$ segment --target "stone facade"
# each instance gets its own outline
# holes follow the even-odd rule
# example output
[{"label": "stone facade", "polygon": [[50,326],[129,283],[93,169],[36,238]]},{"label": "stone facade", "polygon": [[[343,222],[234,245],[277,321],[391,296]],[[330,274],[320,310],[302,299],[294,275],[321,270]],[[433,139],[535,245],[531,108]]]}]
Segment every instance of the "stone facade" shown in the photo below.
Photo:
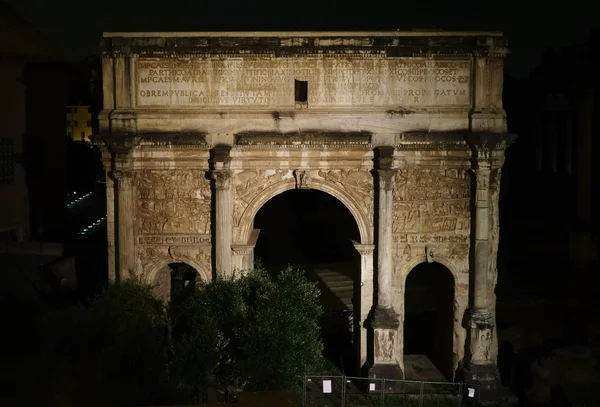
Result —
[{"label": "stone facade", "polygon": [[[183,262],[193,266],[204,280],[253,267],[253,249],[260,232],[253,228],[254,217],[263,204],[276,195],[295,188],[312,188],[331,194],[347,207],[357,222],[361,240],[354,244],[361,257],[360,298],[358,348],[361,364],[371,365],[371,374],[403,374],[403,306],[405,278],[418,263],[439,262],[449,270],[455,281],[453,355],[455,370],[462,366],[472,380],[492,380],[496,355],[494,324],[499,182],[505,149],[510,143],[502,101],[503,58],[507,52],[504,38],[499,33],[389,32],[311,32],[303,33],[106,33],[103,39],[104,110],[101,114],[98,139],[107,171],[110,279],[116,281],[136,274],[154,282],[165,281],[169,263]],[[486,376],[473,367],[486,367]]]}]

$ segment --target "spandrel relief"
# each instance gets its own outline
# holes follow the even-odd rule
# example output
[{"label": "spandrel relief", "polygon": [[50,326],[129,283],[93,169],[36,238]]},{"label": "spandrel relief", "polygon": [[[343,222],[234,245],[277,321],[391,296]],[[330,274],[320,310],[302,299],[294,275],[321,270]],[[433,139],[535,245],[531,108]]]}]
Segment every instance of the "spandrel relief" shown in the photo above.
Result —
[{"label": "spandrel relief", "polygon": [[361,208],[369,221],[370,225],[373,225],[374,201],[374,182],[373,177],[368,170],[353,169],[351,170],[336,170],[321,170],[315,171],[315,178],[320,178],[336,185],[342,189],[352,197]]},{"label": "spandrel relief", "polygon": [[[329,183],[346,192],[357,204],[372,226],[373,223],[373,178],[368,170],[337,170],[320,170],[304,171],[303,174],[306,181],[306,187],[310,188],[314,187],[314,183],[320,181],[324,184]],[[234,175],[233,182],[235,192],[234,209],[234,220],[239,226],[243,213],[262,191],[273,185],[284,182],[289,182],[295,186],[297,182],[293,170],[244,170]]]},{"label": "spandrel relief", "polygon": [[265,189],[272,185],[285,181],[294,182],[294,178],[292,170],[269,170],[258,169],[254,170],[245,170],[235,173],[233,177],[233,186],[235,193],[233,216],[235,224],[239,225],[243,213],[250,203]]},{"label": "spandrel relief", "polygon": [[137,193],[136,222],[136,228],[139,234],[210,234],[211,193],[209,180],[205,176],[205,172],[200,170],[170,171],[144,170],[137,173],[136,180]]}]

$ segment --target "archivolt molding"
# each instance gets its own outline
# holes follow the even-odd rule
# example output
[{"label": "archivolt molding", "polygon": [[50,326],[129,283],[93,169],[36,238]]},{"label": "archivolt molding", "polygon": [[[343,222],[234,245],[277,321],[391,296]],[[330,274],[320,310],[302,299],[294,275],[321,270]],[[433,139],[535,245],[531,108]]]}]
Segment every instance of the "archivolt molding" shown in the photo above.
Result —
[{"label": "archivolt molding", "polygon": [[[411,262],[407,263],[400,267],[400,276],[401,286],[405,288],[406,279],[411,271],[420,264],[428,262],[427,256],[424,250],[422,255],[414,256]],[[444,266],[448,269],[452,276],[456,287],[458,282],[462,280],[460,277],[460,273],[457,272],[451,260],[444,256],[439,254],[439,252],[436,252],[435,258],[434,262],[438,263]]]},{"label": "archivolt molding", "polygon": [[156,280],[160,271],[166,268],[170,263],[185,263],[192,267],[196,270],[202,281],[210,281],[212,277],[210,269],[210,263],[201,262],[187,255],[177,253],[169,248],[169,254],[162,257],[152,262],[144,265],[144,278],[149,283],[154,283]]},{"label": "archivolt molding", "polygon": [[[372,244],[373,240],[373,206],[372,201],[367,209],[365,199],[360,201],[342,187],[343,184],[316,177],[311,176],[308,188],[315,189],[330,194],[344,204],[352,214],[358,226],[362,244]],[[270,185],[256,194],[246,207],[240,213],[238,226],[234,228],[234,244],[245,244],[248,240],[253,229],[253,225],[254,219],[258,211],[264,204],[277,195],[296,188],[296,179],[292,176],[274,184]],[[371,176],[365,169],[365,174]],[[372,199],[372,188],[370,195]]]}]

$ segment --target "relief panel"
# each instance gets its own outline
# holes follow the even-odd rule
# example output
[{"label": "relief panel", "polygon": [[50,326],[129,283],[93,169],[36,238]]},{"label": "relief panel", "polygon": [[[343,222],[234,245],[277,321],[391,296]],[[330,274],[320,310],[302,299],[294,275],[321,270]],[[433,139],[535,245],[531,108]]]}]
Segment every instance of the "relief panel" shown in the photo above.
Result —
[{"label": "relief panel", "polygon": [[136,190],[137,194],[135,227],[138,235],[177,234],[210,235],[210,211],[211,197],[210,182],[206,179],[204,170],[173,170],[169,171],[155,170],[144,170],[136,173]]},{"label": "relief panel", "polygon": [[146,273],[154,271],[149,269],[160,262],[168,261],[173,262],[191,260],[195,263],[190,265],[210,271],[211,217],[211,195],[210,182],[205,176],[205,171],[199,170],[143,170],[136,173],[135,183],[136,189],[135,227],[139,267]]},{"label": "relief panel", "polygon": [[412,264],[425,255],[425,245],[435,246],[435,253],[453,264],[454,270],[468,271],[469,240],[470,232],[470,176],[467,169],[448,169],[409,167],[398,171],[395,180],[392,230],[394,242],[395,274],[411,271],[403,268],[408,264]]}]

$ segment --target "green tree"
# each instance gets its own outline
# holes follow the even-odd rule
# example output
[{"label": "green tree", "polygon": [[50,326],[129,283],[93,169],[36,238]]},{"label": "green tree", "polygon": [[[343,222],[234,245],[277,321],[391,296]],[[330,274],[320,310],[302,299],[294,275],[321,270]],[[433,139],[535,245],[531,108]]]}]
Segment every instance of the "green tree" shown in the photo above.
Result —
[{"label": "green tree", "polygon": [[307,280],[302,271],[289,267],[270,279],[265,270],[254,270],[241,281],[245,285],[248,308],[247,316],[240,332],[240,346],[238,350],[238,363],[243,376],[246,381],[246,389],[251,391],[268,390],[292,390],[297,387],[299,377],[321,367],[324,362],[322,356],[323,345],[320,340],[320,330],[318,322],[323,313],[319,300],[320,293],[316,285]]},{"label": "green tree", "polygon": [[236,329],[244,319],[246,309],[242,295],[242,286],[238,280],[229,277],[197,285],[195,289],[185,291],[171,301],[170,312],[172,324],[172,374],[179,384],[190,396],[190,401],[195,401],[200,386],[207,384],[209,380],[216,378],[223,382],[232,383],[240,377],[234,373],[234,355],[237,342]]},{"label": "green tree", "polygon": [[315,284],[308,282],[301,271],[289,268],[274,276],[270,276],[262,269],[255,269],[242,276],[222,278],[197,285],[196,289],[177,299],[172,299],[171,308],[173,327],[173,373],[181,377],[181,384],[192,394],[211,377],[222,383],[233,384],[251,391],[292,389],[297,386],[299,377],[323,365],[322,347],[318,322],[322,314],[319,299],[319,291]]}]

